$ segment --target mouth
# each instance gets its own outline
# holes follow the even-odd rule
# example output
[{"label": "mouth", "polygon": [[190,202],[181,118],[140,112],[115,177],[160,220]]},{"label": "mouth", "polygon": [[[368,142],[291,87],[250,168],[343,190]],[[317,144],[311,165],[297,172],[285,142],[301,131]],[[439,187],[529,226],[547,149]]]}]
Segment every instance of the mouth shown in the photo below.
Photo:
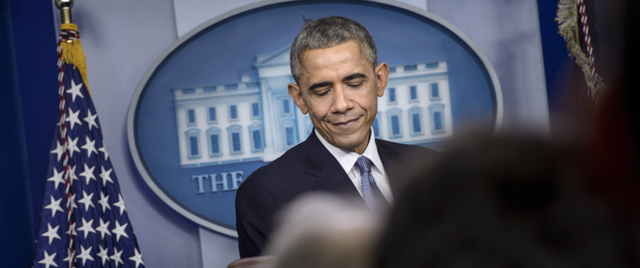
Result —
[{"label": "mouth", "polygon": [[355,118],[343,121],[335,122],[331,123],[334,125],[339,126],[346,126],[351,124],[355,122],[360,118],[358,117],[356,118]]},{"label": "mouth", "polygon": [[334,122],[327,122],[329,123],[338,129],[342,129],[344,130],[349,129],[356,125],[359,121],[359,119],[363,116],[356,116],[356,117],[348,119],[346,119]]}]

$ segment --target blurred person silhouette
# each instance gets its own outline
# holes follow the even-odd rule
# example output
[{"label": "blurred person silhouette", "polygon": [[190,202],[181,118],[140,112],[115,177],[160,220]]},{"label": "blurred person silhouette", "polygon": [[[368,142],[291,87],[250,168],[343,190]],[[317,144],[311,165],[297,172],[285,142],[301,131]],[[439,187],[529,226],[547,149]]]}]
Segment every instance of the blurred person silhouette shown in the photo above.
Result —
[{"label": "blurred person silhouette", "polygon": [[589,182],[584,178],[580,147],[569,144],[558,144],[537,138],[499,137],[492,138],[487,136],[461,143],[447,151],[435,165],[410,181],[399,195],[373,255],[374,267],[524,267],[638,267],[638,238],[636,230],[611,216],[609,205],[594,194]]},{"label": "blurred person silhouette", "polygon": [[[640,144],[637,138],[640,134],[638,104],[637,76],[640,70],[640,38],[635,37],[640,31],[640,22],[637,18],[637,14],[640,9],[640,1],[630,0],[560,0],[557,23],[571,27],[559,27],[560,31],[565,33],[576,33],[565,36],[569,54],[575,59],[581,54],[590,56],[588,61],[576,60],[564,101],[561,119],[556,123],[552,116],[554,135],[561,136],[573,135],[586,140],[584,156],[586,178],[599,189],[598,194],[611,204],[616,216],[640,224],[640,201],[638,192],[640,187]],[[595,85],[588,82],[597,80],[596,87],[588,87]]]},{"label": "blurred person silhouette", "polygon": [[274,256],[272,268],[365,268],[370,267],[369,258],[373,241],[377,236],[379,228],[380,216],[372,214],[362,202],[355,202],[351,197],[347,197],[328,194],[306,194],[295,200],[278,215],[276,224],[277,228],[265,250],[265,254]]},{"label": "blurred person silhouette", "polygon": [[598,188],[601,195],[613,206],[617,216],[640,225],[640,164],[640,143],[638,139],[640,135],[640,126],[638,106],[638,73],[640,73],[640,38],[636,38],[640,30],[640,22],[637,18],[637,14],[640,10],[640,1],[630,0],[596,0],[594,4],[599,17],[595,24],[603,35],[598,44],[602,53],[601,61],[595,63],[603,72],[603,77],[608,88],[602,95],[601,101],[597,103],[597,111],[590,125],[591,134],[587,156],[588,177]]}]

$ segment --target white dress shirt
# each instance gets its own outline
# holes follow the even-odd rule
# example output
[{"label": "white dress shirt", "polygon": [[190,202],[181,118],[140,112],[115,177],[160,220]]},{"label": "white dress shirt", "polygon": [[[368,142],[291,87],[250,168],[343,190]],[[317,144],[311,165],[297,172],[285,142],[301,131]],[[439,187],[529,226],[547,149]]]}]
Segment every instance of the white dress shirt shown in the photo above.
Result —
[{"label": "white dress shirt", "polygon": [[[353,151],[339,148],[334,146],[329,143],[315,130],[315,134],[328,151],[331,153],[340,164],[349,177],[361,196],[363,196],[361,181],[361,174],[359,169],[355,164],[360,155]],[[369,142],[365,150],[362,155],[365,156],[371,160],[373,164],[371,168],[371,172],[377,186],[390,204],[393,202],[393,199],[387,175],[379,155],[375,141],[373,129],[372,128]]]}]

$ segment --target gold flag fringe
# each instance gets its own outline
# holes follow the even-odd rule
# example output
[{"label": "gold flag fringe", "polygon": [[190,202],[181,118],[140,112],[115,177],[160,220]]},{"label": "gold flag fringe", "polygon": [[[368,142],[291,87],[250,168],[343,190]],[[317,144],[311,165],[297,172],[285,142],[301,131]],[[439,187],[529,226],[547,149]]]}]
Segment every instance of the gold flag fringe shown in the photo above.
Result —
[{"label": "gold flag fringe", "polygon": [[[89,89],[87,71],[86,61],[86,57],[82,49],[81,43],[79,39],[73,39],[66,42],[62,42],[61,47],[62,45],[62,59],[65,63],[74,65],[74,68],[78,68],[82,77],[84,84],[88,91],[90,95],[91,93]],[[61,25],[61,30],[72,30],[78,32],[77,25],[71,23],[65,23]]]},{"label": "gold flag fringe", "polygon": [[580,46],[579,35],[577,0],[560,0],[558,4],[557,16],[555,20],[558,22],[559,34],[565,39],[570,56],[574,57],[577,65],[581,68],[584,74],[588,89],[587,93],[591,96],[593,101],[597,102],[598,100],[599,91],[606,91],[606,86],[601,77],[596,73],[592,74],[592,68],[593,62],[585,55]]}]

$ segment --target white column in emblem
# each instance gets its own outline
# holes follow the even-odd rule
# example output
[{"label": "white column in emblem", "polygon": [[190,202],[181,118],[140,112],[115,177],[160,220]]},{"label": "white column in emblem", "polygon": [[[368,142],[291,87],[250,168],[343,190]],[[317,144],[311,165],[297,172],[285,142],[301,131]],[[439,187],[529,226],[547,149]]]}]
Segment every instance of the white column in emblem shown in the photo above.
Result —
[{"label": "white column in emblem", "polygon": [[442,87],[441,93],[442,91],[442,102],[445,106],[444,112],[445,132],[445,136],[451,136],[454,134],[453,129],[452,114],[451,103],[449,85],[448,74],[447,78],[437,83]]},{"label": "white column in emblem", "polygon": [[260,84],[262,100],[264,134],[265,146],[263,156],[263,160],[266,162],[270,161],[269,156],[274,150],[274,144],[273,140],[275,136],[273,128],[274,121],[272,98],[272,92],[268,87],[266,79],[261,79]]},{"label": "white column in emblem", "polygon": [[184,133],[186,130],[186,110],[183,106],[175,109],[176,120],[177,126],[176,126],[179,148],[180,160],[180,164],[186,164],[188,160],[186,145],[186,138]]}]

